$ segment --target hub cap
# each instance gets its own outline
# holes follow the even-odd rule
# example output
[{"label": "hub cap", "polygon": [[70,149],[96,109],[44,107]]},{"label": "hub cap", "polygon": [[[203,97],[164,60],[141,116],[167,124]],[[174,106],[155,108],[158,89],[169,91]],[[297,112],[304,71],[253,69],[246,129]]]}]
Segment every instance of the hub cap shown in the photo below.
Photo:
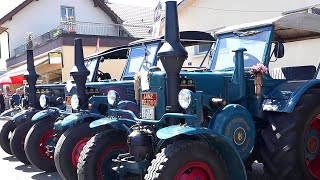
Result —
[{"label": "hub cap", "polygon": [[305,158],[306,164],[308,168],[311,175],[317,179],[320,179],[320,164],[319,145],[320,125],[320,114],[319,114],[312,120],[308,128],[305,139]]},{"label": "hub cap", "polygon": [[77,143],[73,149],[72,154],[72,163],[75,168],[77,168],[78,160],[80,156],[80,154],[83,149],[83,148],[90,139],[88,136],[87,138],[85,138],[81,140]]},{"label": "hub cap", "polygon": [[117,158],[119,154],[127,153],[128,151],[128,147],[124,145],[115,145],[106,149],[102,155],[100,157],[97,164],[97,175],[99,180],[117,180],[119,179],[118,174],[114,171],[112,169],[115,165],[115,163],[111,160]]},{"label": "hub cap", "polygon": [[53,160],[54,154],[54,150],[50,150],[53,142],[54,136],[54,130],[50,130],[45,133],[44,133],[40,139],[39,145],[39,149],[41,153],[42,156],[48,159]]},{"label": "hub cap", "polygon": [[193,179],[202,180],[215,180],[214,172],[213,171],[206,163],[199,161],[194,161],[188,163],[181,168],[180,169],[176,175],[174,179],[175,180],[195,180]]}]

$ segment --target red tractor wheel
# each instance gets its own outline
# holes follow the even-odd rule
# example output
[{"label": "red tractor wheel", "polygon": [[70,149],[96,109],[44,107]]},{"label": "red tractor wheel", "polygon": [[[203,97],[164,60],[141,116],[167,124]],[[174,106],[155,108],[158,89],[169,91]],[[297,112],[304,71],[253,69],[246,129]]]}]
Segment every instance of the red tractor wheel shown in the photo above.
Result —
[{"label": "red tractor wheel", "polygon": [[300,100],[292,113],[275,113],[277,112],[270,113],[268,118],[269,122],[269,126],[262,130],[262,143],[260,143],[260,153],[264,163],[265,168],[278,179],[286,179],[299,180],[301,179],[320,180],[320,173],[319,169],[320,165],[320,148],[319,144],[320,134],[320,91],[310,90]]},{"label": "red tractor wheel", "polygon": [[117,158],[119,154],[128,153],[128,148],[126,140],[126,133],[121,132],[113,130],[103,132],[99,133],[93,137],[88,142],[81,153],[80,160],[79,158],[77,173],[78,171],[78,180],[92,180],[115,179],[119,179],[118,174],[111,169],[116,165],[112,160]]},{"label": "red tractor wheel", "polygon": [[162,151],[156,155],[156,159],[152,161],[152,165],[148,168],[148,172],[145,177],[146,180],[163,179],[181,180],[188,179],[215,180],[227,180],[228,178],[227,168],[225,162],[222,158],[221,155],[212,148],[211,148],[205,143],[200,141],[186,140],[181,140],[183,141],[178,141],[170,145],[166,148],[162,149]]},{"label": "red tractor wheel", "polygon": [[65,179],[77,179],[77,168],[78,160],[80,156],[80,154],[86,144],[90,138],[96,134],[96,133],[101,131],[101,128],[99,128],[91,129],[89,126],[89,122],[86,122],[68,129],[62,134],[57,143],[54,154],[54,160],[57,170],[61,176]]},{"label": "red tractor wheel", "polygon": [[39,169],[47,172],[51,172],[56,171],[55,165],[53,160],[54,152],[54,147],[56,143],[54,139],[55,133],[53,129],[54,125],[54,119],[45,119],[41,121],[36,123],[29,131],[26,137],[24,145],[25,152],[28,159],[32,165]]}]

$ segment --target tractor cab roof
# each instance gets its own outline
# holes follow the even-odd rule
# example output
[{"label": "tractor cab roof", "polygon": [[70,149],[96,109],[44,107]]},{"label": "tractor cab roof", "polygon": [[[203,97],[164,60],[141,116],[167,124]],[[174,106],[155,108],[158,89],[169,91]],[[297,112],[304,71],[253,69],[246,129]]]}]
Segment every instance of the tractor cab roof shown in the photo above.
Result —
[{"label": "tractor cab roof", "polygon": [[238,31],[256,28],[266,26],[274,26],[274,37],[279,40],[283,42],[289,42],[293,41],[309,39],[316,38],[320,37],[320,15],[316,14],[308,13],[296,13],[294,14],[290,14],[277,17],[270,19],[237,25],[224,28],[216,32],[216,35],[218,35]]},{"label": "tractor cab roof", "polygon": [[[180,36],[180,40],[183,46],[190,46],[200,44],[213,43],[215,42],[215,38],[209,33],[200,31],[183,31],[179,32]],[[160,37],[145,39],[138,40],[131,43],[129,44],[132,45],[141,44],[149,42],[157,41],[161,41],[164,42],[164,36],[160,36]]]},{"label": "tractor cab roof", "polygon": [[[93,54],[87,57],[86,56],[86,60],[94,58],[103,56],[106,59],[127,59],[128,52],[130,49],[132,47],[140,45],[147,43],[151,43],[160,41],[164,42],[164,36],[161,36],[161,37],[145,39],[141,39],[130,43],[126,46],[120,46],[109,49],[105,51]],[[181,31],[180,34],[181,43],[185,46],[191,46],[201,44],[214,43],[215,39],[210,33],[198,31]]]}]

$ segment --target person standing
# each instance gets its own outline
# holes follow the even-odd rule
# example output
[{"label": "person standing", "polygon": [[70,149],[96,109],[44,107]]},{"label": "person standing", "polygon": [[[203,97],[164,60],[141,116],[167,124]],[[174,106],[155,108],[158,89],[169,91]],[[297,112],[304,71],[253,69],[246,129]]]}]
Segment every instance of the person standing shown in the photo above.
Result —
[{"label": "person standing", "polygon": [[[19,88],[17,88],[14,94],[12,94],[11,98],[13,99],[14,105],[14,106],[18,106],[20,103],[20,99]],[[12,103],[11,106],[13,105]]]},{"label": "person standing", "polygon": [[1,88],[0,91],[0,113],[4,112],[5,111],[5,107],[4,98]]}]

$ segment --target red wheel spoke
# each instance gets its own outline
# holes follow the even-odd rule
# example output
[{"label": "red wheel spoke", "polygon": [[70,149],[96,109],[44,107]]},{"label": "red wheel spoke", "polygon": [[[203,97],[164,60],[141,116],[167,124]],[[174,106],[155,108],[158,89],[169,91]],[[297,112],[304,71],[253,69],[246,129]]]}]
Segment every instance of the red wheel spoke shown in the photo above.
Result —
[{"label": "red wheel spoke", "polygon": [[83,149],[83,148],[90,139],[90,137],[86,137],[88,138],[85,138],[81,140],[77,143],[73,149],[72,154],[72,162],[75,168],[76,166],[77,168],[77,164],[80,157],[80,154]]},{"label": "red wheel spoke", "polygon": [[54,136],[54,130],[50,130],[48,131],[42,135],[41,139],[40,137],[39,149],[42,156],[51,160],[53,160],[53,158],[54,152],[49,152],[48,154],[48,150],[46,146],[47,144],[48,143],[53,140]]},{"label": "red wheel spoke", "polygon": [[[308,153],[311,153],[312,155],[310,159],[310,156],[305,158],[305,161],[308,168],[310,172],[316,179],[320,179],[320,163],[319,146],[320,125],[320,114],[319,114],[310,122],[306,137],[306,144]],[[312,135],[308,136],[308,134],[309,133]],[[319,135],[317,136],[319,137],[315,137],[316,135],[315,134]],[[315,130],[317,133],[314,133]]]},{"label": "red wheel spoke", "polygon": [[206,163],[198,161],[194,162],[192,162],[188,163],[181,168],[180,169],[176,175],[175,178],[175,180],[191,180],[195,179],[206,180],[215,180],[214,172],[213,171]]}]

